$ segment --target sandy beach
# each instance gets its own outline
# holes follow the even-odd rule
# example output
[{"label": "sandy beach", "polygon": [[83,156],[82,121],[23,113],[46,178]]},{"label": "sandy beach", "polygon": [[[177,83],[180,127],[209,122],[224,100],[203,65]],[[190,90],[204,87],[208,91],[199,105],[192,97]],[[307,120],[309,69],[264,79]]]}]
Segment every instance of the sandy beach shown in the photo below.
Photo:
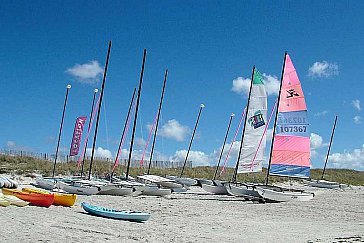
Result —
[{"label": "sandy beach", "polygon": [[[32,206],[22,207],[9,206],[0,209],[1,214],[0,219],[1,228],[0,233],[1,242],[364,242],[364,187],[354,187],[344,190],[335,190],[315,189],[296,184],[294,186],[315,192],[315,198],[308,202],[297,202],[262,204],[255,203],[231,196],[220,196],[208,194],[198,187],[194,187],[186,193],[174,194],[166,197],[130,196],[123,197],[111,196],[79,196],[75,206],[71,208],[56,206],[45,208]],[[146,211],[152,214],[151,219],[144,223],[122,221],[91,216],[84,212],[80,205],[82,201],[101,206],[125,210]],[[26,184],[31,180],[26,180],[22,182]]]}]

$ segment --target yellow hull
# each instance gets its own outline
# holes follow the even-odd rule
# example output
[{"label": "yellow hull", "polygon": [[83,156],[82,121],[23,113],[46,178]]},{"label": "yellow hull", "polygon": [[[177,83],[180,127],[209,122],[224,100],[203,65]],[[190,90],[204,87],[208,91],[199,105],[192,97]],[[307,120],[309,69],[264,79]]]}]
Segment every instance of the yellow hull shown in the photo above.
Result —
[{"label": "yellow hull", "polygon": [[0,206],[6,207],[10,205],[10,202],[5,199],[4,198],[0,196]]},{"label": "yellow hull", "polygon": [[[67,194],[57,193],[53,193],[54,195],[54,200],[53,205],[63,206],[70,207],[74,205],[77,199],[77,195],[75,194]],[[49,194],[51,193],[42,190],[31,188],[23,188],[22,190],[26,192],[29,192],[43,194]]]}]

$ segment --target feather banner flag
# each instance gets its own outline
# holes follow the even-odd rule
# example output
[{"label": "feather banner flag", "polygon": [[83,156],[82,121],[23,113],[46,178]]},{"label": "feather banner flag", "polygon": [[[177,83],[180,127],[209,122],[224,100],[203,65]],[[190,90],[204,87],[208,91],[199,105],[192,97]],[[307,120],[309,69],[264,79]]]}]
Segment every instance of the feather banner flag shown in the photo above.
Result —
[{"label": "feather banner flag", "polygon": [[71,144],[70,152],[70,156],[73,156],[78,155],[80,145],[82,137],[83,130],[87,117],[83,116],[85,117],[78,117],[76,120],[73,136]]}]

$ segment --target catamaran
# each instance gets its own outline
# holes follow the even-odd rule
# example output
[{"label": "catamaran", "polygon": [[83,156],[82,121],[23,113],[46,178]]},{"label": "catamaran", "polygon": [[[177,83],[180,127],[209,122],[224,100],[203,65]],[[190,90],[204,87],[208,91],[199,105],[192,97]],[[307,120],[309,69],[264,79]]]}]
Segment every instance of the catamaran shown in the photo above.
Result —
[{"label": "catamaran", "polygon": [[[304,94],[297,74],[289,55],[285,52],[284,62],[282,72],[280,88],[278,99],[278,104],[273,131],[273,136],[265,185],[268,185],[269,175],[283,176],[297,178],[309,178],[310,174],[310,140],[309,125],[307,117],[307,109]],[[308,201],[314,197],[313,193],[302,191],[276,187],[256,186],[255,188],[261,197],[268,201],[281,202],[294,200],[299,201]]]}]

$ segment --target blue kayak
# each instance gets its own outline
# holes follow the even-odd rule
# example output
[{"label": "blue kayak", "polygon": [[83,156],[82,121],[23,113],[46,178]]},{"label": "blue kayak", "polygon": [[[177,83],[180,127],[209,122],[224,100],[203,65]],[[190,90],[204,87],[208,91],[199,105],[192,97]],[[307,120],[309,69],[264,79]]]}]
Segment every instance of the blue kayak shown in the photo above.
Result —
[{"label": "blue kayak", "polygon": [[83,209],[87,212],[92,215],[104,217],[109,218],[125,220],[131,221],[135,221],[139,222],[146,221],[150,218],[151,214],[142,212],[128,211],[120,211],[92,205],[88,204],[89,203],[82,202],[81,205]]}]

